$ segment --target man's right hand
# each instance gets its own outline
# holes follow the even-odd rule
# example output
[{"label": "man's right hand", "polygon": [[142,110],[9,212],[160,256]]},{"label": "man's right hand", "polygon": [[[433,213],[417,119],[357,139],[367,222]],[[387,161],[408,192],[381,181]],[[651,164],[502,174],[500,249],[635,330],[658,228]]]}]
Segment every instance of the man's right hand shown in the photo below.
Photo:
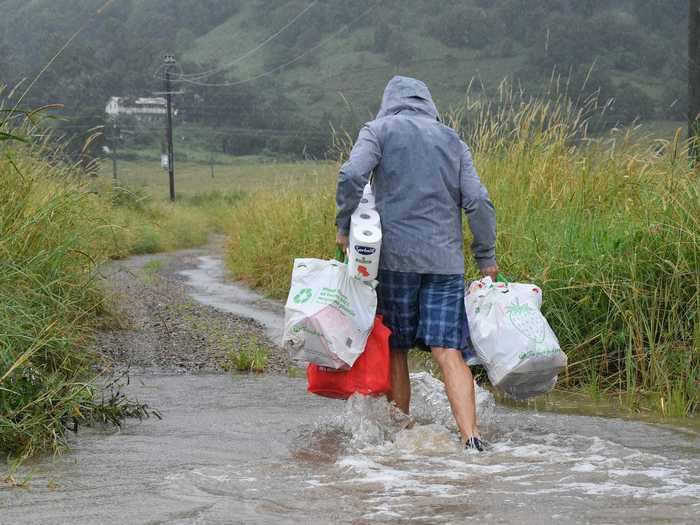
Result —
[{"label": "man's right hand", "polygon": [[345,254],[347,250],[349,242],[349,238],[348,235],[343,234],[339,232],[338,232],[336,236],[336,245],[342,250],[343,254]]},{"label": "man's right hand", "polygon": [[482,268],[481,271],[482,277],[489,277],[493,280],[492,281],[496,282],[498,274],[499,274],[499,267],[496,265],[492,266],[490,266]]}]

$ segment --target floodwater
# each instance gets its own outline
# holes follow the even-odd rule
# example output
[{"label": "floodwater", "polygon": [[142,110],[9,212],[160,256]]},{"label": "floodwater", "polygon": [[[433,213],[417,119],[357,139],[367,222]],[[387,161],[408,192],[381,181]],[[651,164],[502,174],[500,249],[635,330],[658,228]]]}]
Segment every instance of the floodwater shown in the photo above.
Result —
[{"label": "floodwater", "polygon": [[152,524],[303,523],[319,524],[420,523],[608,524],[698,523],[700,519],[700,437],[695,433],[620,419],[546,413],[494,405],[489,393],[479,392],[479,409],[485,436],[493,445],[489,452],[480,454],[461,451],[441,385],[425,374],[414,375],[413,421],[392,410],[384,400],[358,397],[345,402],[319,398],[306,393],[304,380],[280,376],[214,375],[181,376],[152,374],[135,377],[129,387],[132,394],[163,410],[163,421],[130,422],[119,432],[82,431],[74,441],[73,451],[59,458],[39,460],[17,474],[33,473],[27,489],[0,488],[0,523]]},{"label": "floodwater", "polygon": [[192,298],[201,303],[238,316],[254,319],[263,325],[269,338],[278,343],[282,342],[284,323],[284,309],[279,303],[269,300],[252,290],[235,282],[227,281],[225,266],[220,257],[212,256],[200,256],[198,260],[198,264],[196,268],[179,272],[187,281],[190,286]]}]

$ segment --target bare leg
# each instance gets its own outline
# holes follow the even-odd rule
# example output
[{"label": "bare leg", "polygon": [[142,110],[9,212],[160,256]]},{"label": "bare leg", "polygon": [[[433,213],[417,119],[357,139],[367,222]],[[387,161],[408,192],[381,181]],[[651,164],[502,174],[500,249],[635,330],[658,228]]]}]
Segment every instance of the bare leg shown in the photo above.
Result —
[{"label": "bare leg", "polygon": [[388,397],[390,401],[394,401],[403,412],[408,415],[411,395],[410,382],[408,364],[408,352],[402,351],[392,351],[390,352],[391,358],[391,391]]},{"label": "bare leg", "polygon": [[473,377],[469,368],[463,360],[460,352],[453,349],[434,347],[432,351],[433,358],[440,367],[445,381],[446,392],[451,406],[452,411],[462,436],[463,442],[472,437],[480,437],[479,431],[477,427],[474,385]]}]

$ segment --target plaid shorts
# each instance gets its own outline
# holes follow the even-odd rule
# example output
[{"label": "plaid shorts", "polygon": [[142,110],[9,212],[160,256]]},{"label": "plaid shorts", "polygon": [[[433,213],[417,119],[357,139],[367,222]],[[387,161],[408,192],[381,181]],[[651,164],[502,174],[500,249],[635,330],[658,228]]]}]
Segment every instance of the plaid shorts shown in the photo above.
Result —
[{"label": "plaid shorts", "polygon": [[392,349],[406,351],[415,347],[425,350],[435,347],[462,349],[468,336],[468,330],[464,300],[465,284],[463,274],[446,275],[426,274],[381,270],[378,279],[378,312],[384,316],[384,322],[391,331],[390,345]]}]

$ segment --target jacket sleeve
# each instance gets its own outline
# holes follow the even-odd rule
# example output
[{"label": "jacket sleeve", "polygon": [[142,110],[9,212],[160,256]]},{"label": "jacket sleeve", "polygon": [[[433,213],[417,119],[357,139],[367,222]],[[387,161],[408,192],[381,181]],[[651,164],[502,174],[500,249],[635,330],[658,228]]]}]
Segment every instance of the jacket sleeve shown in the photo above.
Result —
[{"label": "jacket sleeve", "polygon": [[381,150],[379,142],[375,134],[366,124],[361,130],[348,160],[340,169],[337,186],[336,199],[337,208],[336,221],[338,232],[345,235],[349,233],[351,218],[362,197],[364,187],[367,183],[372,172],[381,160]]},{"label": "jacket sleeve", "polygon": [[495,246],[496,242],[496,220],[495,209],[486,189],[482,184],[474,166],[471,154],[466,144],[462,144],[461,167],[460,177],[462,205],[468,217],[469,225],[473,235],[472,252],[479,267],[484,268],[496,264]]}]

